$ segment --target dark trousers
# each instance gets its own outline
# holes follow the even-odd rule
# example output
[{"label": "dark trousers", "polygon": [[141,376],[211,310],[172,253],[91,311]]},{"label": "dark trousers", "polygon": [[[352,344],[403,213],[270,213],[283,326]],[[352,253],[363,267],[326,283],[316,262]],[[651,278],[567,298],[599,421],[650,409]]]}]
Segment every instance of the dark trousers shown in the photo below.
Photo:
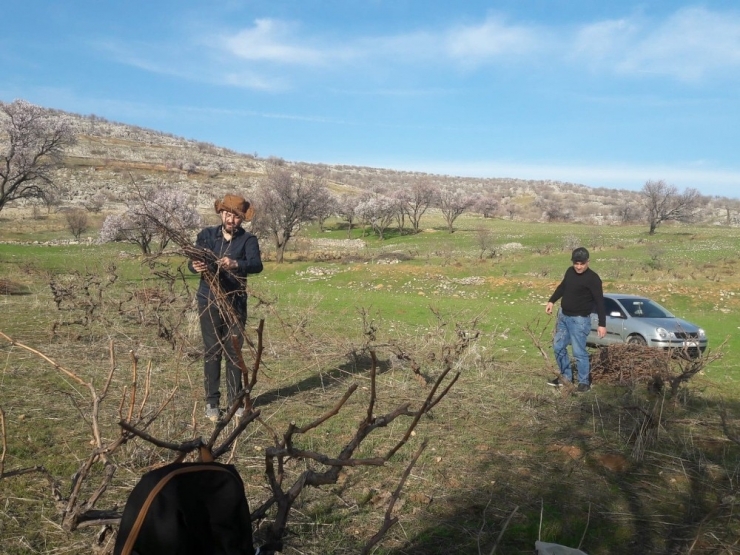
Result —
[{"label": "dark trousers", "polygon": [[207,404],[218,407],[220,398],[221,361],[225,359],[225,371],[227,386],[227,398],[229,407],[242,389],[242,373],[239,366],[237,352],[241,351],[244,340],[244,332],[246,320],[246,307],[235,306],[235,311],[238,316],[237,322],[229,326],[214,303],[203,304],[199,303],[200,323],[204,346],[204,377],[205,399]]}]

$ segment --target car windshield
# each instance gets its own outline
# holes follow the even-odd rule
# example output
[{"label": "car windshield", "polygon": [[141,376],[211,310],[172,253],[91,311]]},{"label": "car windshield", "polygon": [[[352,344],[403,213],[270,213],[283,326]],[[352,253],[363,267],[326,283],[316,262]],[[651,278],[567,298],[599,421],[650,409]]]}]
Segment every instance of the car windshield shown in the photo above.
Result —
[{"label": "car windshield", "polygon": [[646,298],[620,298],[619,301],[626,310],[630,316],[640,318],[673,318],[674,316],[668,311],[656,303]]}]

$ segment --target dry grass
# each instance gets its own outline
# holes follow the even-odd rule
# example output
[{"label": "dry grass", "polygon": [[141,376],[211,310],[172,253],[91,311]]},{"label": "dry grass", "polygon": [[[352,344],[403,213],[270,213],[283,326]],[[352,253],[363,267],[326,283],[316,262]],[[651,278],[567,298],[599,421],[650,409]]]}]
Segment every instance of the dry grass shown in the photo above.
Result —
[{"label": "dry grass", "polygon": [[[499,553],[529,553],[536,538],[576,546],[583,535],[587,553],[690,553],[738,552],[731,546],[739,525],[733,511],[734,481],[740,460],[738,446],[723,436],[715,404],[690,387],[675,398],[650,395],[644,387],[597,385],[588,396],[565,396],[544,387],[545,373],[483,359],[475,347],[462,363],[463,376],[450,395],[426,418],[407,448],[384,469],[348,468],[337,485],[322,491],[308,491],[294,510],[286,553],[356,553],[382,523],[383,512],[408,458],[423,438],[431,443],[411,474],[396,510],[402,524],[390,531],[380,553],[413,554],[488,552],[516,507],[498,546]],[[40,460],[62,483],[76,468],[77,462],[89,449],[89,431],[79,416],[90,409],[75,387],[36,360],[10,350],[2,373],[4,396],[14,393],[7,419],[11,466]],[[313,349],[310,343],[272,328],[270,357],[253,398],[272,428],[281,431],[290,422],[305,423],[328,410],[351,382],[367,395],[367,360],[329,355],[343,352],[343,345],[325,334],[319,373],[305,355],[291,356],[291,342],[303,343],[305,353]],[[5,553],[82,553],[93,541],[94,529],[65,534],[55,523],[56,509],[44,480],[37,476],[0,480],[4,500],[1,531]],[[183,354],[198,337],[181,337],[183,348],[174,350],[160,342],[118,344],[119,353],[133,347],[142,359],[154,361],[152,405],[177,388],[177,395],[156,423],[155,436],[181,440],[209,432],[200,414],[200,365]],[[267,495],[262,454],[272,441],[265,429],[257,427],[239,442],[229,457],[243,475],[253,508]],[[106,497],[106,506],[122,502],[142,470],[170,459],[169,454],[135,441],[117,454],[118,475]],[[98,381],[105,364],[105,345],[91,333],[76,341],[59,338],[43,348],[50,356],[73,364],[84,377]],[[400,402],[421,398],[427,388],[388,349],[380,376],[378,413]],[[366,405],[361,393],[326,430],[303,438],[305,448],[330,451],[347,438]],[[406,346],[415,359],[423,361],[424,372],[434,375],[442,337]],[[385,451],[392,442],[393,429],[367,443],[363,455]],[[106,413],[105,437],[116,437],[117,402],[114,395]],[[124,355],[113,384],[119,396],[130,380]],[[384,330],[378,330],[378,343],[390,344]],[[288,477],[302,470],[304,466],[288,467]],[[312,337],[310,324],[303,337]]]},{"label": "dry grass", "polygon": [[[425,439],[430,443],[412,471],[394,511],[401,522],[389,532],[376,554],[492,553],[531,553],[536,539],[582,547],[589,555],[647,553],[739,553],[740,522],[736,510],[740,447],[723,429],[721,415],[735,431],[740,407],[734,396],[722,397],[733,379],[731,369],[698,371],[675,392],[650,390],[640,375],[624,380],[596,379],[592,393],[578,396],[546,387],[551,370],[540,358],[515,353],[537,350],[510,324],[490,327],[459,362],[461,377],[447,397],[424,418],[407,446],[383,468],[348,468],[335,486],[305,492],[291,516],[285,553],[356,554],[381,525],[389,499],[415,449]],[[137,353],[142,367],[152,362],[151,407],[176,393],[150,431],[175,442],[209,434],[212,425],[202,418],[202,378],[199,330],[188,292],[147,274],[140,277],[119,257],[119,279],[91,281],[83,269],[47,272],[39,261],[27,260],[13,267],[12,281],[28,285],[29,295],[2,297],[3,330],[99,385],[106,378],[109,341],[113,340],[119,358],[110,393],[101,411],[102,435],[109,440],[118,436],[119,401],[131,385],[129,352]],[[409,296],[405,282],[425,291],[424,310],[432,303],[434,289],[463,273],[486,276],[484,268],[450,269],[451,279],[443,279],[443,270],[411,263],[403,267],[350,265],[344,278],[306,283],[303,294],[273,276],[297,273],[297,269],[271,268],[257,284],[250,306],[251,325],[258,316],[267,318],[265,362],[253,397],[267,424],[282,433],[290,422],[308,423],[331,408],[351,384],[358,384],[357,393],[327,427],[301,438],[301,448],[331,452],[349,437],[367,408],[369,360],[362,355],[367,332],[354,311],[346,311],[344,291],[360,299],[381,283],[392,303]],[[4,409],[8,443],[4,471],[42,464],[68,494],[70,478],[90,451],[89,402],[85,392],[38,358],[0,343],[0,406]],[[455,334],[455,322],[467,329],[471,311],[448,311],[425,327],[402,326],[398,318],[376,319],[373,342],[380,357],[377,415],[402,402],[422,400],[429,386],[414,373],[409,358],[419,364],[422,377],[432,378],[439,373],[443,347]],[[71,534],[60,528],[59,509],[42,474],[34,473],[0,479],[0,543],[3,553],[87,553],[100,529],[83,529]],[[551,289],[553,279],[512,272],[487,276],[483,284],[453,291],[458,299],[495,308],[502,322],[532,304],[539,315],[542,292]],[[116,454],[117,474],[99,506],[106,509],[122,503],[144,469],[171,459],[171,454],[136,440]],[[244,478],[253,509],[269,495],[264,476],[264,452],[274,441],[265,428],[256,426],[240,439],[229,456]],[[733,310],[739,300],[727,294],[728,283],[707,281],[692,289],[684,282],[645,281],[628,284],[655,297],[697,295],[697,303]],[[56,310],[48,284],[52,277],[85,283]],[[386,452],[400,430],[397,424],[366,441],[362,456]],[[613,350],[614,361],[636,364],[641,357]],[[307,468],[295,462],[287,468],[290,478]],[[105,277],[105,265],[89,274]],[[100,293],[102,305],[89,312]],[[117,249],[98,252],[117,256]]]}]

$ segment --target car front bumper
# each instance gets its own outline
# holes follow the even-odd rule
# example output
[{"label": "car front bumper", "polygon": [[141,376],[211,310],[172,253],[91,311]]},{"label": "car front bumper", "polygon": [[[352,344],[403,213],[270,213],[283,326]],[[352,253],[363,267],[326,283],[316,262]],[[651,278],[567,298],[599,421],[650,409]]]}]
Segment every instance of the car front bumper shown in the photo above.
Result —
[{"label": "car front bumper", "polygon": [[648,340],[648,344],[650,347],[661,348],[666,350],[670,349],[679,350],[698,351],[705,352],[708,343],[706,339],[674,339],[668,340],[660,338],[652,338]]}]

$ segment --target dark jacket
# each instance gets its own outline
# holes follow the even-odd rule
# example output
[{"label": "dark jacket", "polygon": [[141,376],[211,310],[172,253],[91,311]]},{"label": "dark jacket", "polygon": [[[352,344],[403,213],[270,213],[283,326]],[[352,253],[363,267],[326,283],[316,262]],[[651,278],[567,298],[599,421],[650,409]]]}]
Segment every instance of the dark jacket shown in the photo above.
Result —
[{"label": "dark jacket", "polygon": [[[236,306],[246,303],[246,287],[247,275],[260,273],[263,269],[257,237],[240,227],[235,232],[229,242],[224,238],[222,225],[205,227],[198,235],[196,241],[196,246],[212,252],[216,259],[226,256],[236,261],[239,267],[235,270],[226,270],[213,268],[217,273],[221,286],[232,302]],[[202,275],[196,297],[201,304],[210,302],[214,295]],[[188,265],[191,272],[195,272],[191,260]]]},{"label": "dark jacket", "polygon": [[595,312],[598,316],[598,325],[603,328],[606,324],[606,318],[602,282],[597,273],[589,268],[579,275],[573,267],[569,267],[566,271],[563,279],[548,301],[554,303],[561,298],[561,308],[564,315],[569,316],[587,316]]}]

